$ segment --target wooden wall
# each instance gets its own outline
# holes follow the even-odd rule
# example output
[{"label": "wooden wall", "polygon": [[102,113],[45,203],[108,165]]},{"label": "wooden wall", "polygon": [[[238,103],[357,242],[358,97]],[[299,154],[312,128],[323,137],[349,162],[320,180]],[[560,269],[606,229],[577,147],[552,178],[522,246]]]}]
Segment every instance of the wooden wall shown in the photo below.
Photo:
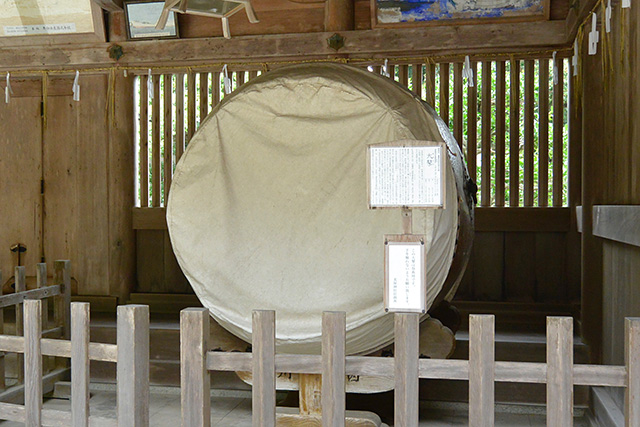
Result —
[{"label": "wooden wall", "polygon": [[[42,102],[43,86],[42,77],[13,79],[14,95],[9,104],[0,103],[0,180],[3,184],[0,193],[0,205],[3,213],[0,231],[0,267],[7,278],[11,276],[18,259],[8,250],[11,245],[20,242],[27,246],[26,258],[21,263],[27,266],[28,275],[35,275],[35,264],[44,258],[52,272],[55,259],[72,259],[72,276],[78,280],[78,293],[86,295],[125,295],[134,283],[134,236],[132,228],[130,207],[133,199],[133,154],[131,138],[133,129],[132,78],[115,77],[114,91],[110,92],[109,76],[105,74],[85,74],[80,77],[81,97],[79,103],[72,100],[72,76],[55,76],[47,78],[46,103]],[[113,121],[108,108],[109,94],[119,102]]]},{"label": "wooden wall", "polygon": [[[575,108],[582,108],[582,203],[583,207],[582,262],[582,323],[584,335],[594,352],[593,357],[606,363],[621,363],[623,351],[622,338],[624,316],[640,316],[640,253],[637,247],[603,240],[593,234],[592,205],[617,205],[640,204],[640,83],[637,77],[640,70],[640,60],[638,35],[640,31],[640,9],[635,5],[625,10],[618,4],[613,7],[611,33],[605,33],[604,26],[600,27],[600,41],[596,55],[587,55],[587,27],[581,43],[581,68],[577,83],[581,96],[576,98]],[[598,16],[604,15],[599,8]]]}]

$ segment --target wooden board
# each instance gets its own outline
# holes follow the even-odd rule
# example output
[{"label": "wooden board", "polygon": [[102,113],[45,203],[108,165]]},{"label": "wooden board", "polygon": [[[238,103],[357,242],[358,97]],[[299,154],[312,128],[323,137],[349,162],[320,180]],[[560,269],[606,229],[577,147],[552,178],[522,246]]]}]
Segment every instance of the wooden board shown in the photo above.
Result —
[{"label": "wooden board", "polygon": [[22,265],[29,265],[30,273],[35,274],[35,264],[40,261],[41,202],[40,193],[41,165],[41,142],[40,97],[24,97],[22,98],[12,98],[10,104],[0,103],[0,121],[3,125],[0,134],[0,182],[4,183],[0,192],[0,209],[3,223],[0,229],[0,268],[6,281],[13,275],[14,268],[17,264],[17,257],[10,250],[10,246],[19,243],[26,245],[28,251],[22,254]]}]

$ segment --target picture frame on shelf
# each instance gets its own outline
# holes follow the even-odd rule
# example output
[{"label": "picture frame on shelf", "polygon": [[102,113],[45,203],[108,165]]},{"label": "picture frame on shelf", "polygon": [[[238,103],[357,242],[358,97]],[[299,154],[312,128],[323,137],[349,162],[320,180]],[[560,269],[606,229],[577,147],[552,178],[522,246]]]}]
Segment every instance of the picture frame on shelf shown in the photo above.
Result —
[{"label": "picture frame on shelf", "polygon": [[177,13],[171,11],[168,18],[167,23],[163,29],[156,29],[156,24],[162,12],[165,3],[164,1],[136,0],[125,0],[124,5],[127,27],[127,32],[128,38],[132,40],[151,39],[178,38],[179,36]]}]

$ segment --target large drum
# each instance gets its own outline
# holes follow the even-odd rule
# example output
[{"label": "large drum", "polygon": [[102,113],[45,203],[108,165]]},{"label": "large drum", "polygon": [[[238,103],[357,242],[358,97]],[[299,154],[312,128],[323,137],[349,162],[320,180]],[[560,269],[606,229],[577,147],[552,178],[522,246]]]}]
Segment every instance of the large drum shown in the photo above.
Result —
[{"label": "large drum", "polygon": [[393,341],[393,317],[383,311],[383,234],[402,233],[402,216],[398,209],[370,210],[367,205],[366,145],[397,140],[446,141],[449,151],[446,179],[447,191],[446,210],[413,210],[413,233],[427,235],[427,304],[452,297],[462,275],[470,249],[472,205],[462,154],[444,122],[428,106],[394,81],[361,69],[337,64],[308,64],[282,68],[253,79],[223,101],[210,114],[193,137],[176,169],[168,201],[167,221],[172,244],[179,263],[199,299],[219,324],[240,338],[251,341],[252,309],[276,309],[276,342],[279,352],[313,353],[321,350],[321,312],[331,310],[347,312],[347,353],[365,355]]}]

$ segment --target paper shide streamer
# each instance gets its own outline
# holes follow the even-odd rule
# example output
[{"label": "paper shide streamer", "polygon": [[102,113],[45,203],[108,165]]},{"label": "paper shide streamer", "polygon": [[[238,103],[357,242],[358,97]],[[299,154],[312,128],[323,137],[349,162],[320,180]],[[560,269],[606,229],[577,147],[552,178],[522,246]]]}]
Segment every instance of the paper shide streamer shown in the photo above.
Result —
[{"label": "paper shide streamer", "polygon": [[464,65],[462,72],[462,78],[466,78],[468,87],[473,87],[474,85],[474,78],[473,71],[470,66],[470,61],[469,56],[465,56],[465,60]]},{"label": "paper shide streamer", "polygon": [[230,94],[232,91],[232,84],[231,80],[228,75],[228,67],[226,63],[223,67],[223,80],[224,90],[225,94]]},{"label": "paper shide streamer", "polygon": [[73,83],[72,89],[73,95],[73,100],[77,102],[80,100],[80,96],[79,75],[79,71],[76,71],[75,76]]},{"label": "paper shide streamer", "polygon": [[5,97],[5,103],[9,105],[11,95],[13,95],[13,91],[11,87],[10,80],[10,74],[11,73],[7,72],[6,77]]}]

